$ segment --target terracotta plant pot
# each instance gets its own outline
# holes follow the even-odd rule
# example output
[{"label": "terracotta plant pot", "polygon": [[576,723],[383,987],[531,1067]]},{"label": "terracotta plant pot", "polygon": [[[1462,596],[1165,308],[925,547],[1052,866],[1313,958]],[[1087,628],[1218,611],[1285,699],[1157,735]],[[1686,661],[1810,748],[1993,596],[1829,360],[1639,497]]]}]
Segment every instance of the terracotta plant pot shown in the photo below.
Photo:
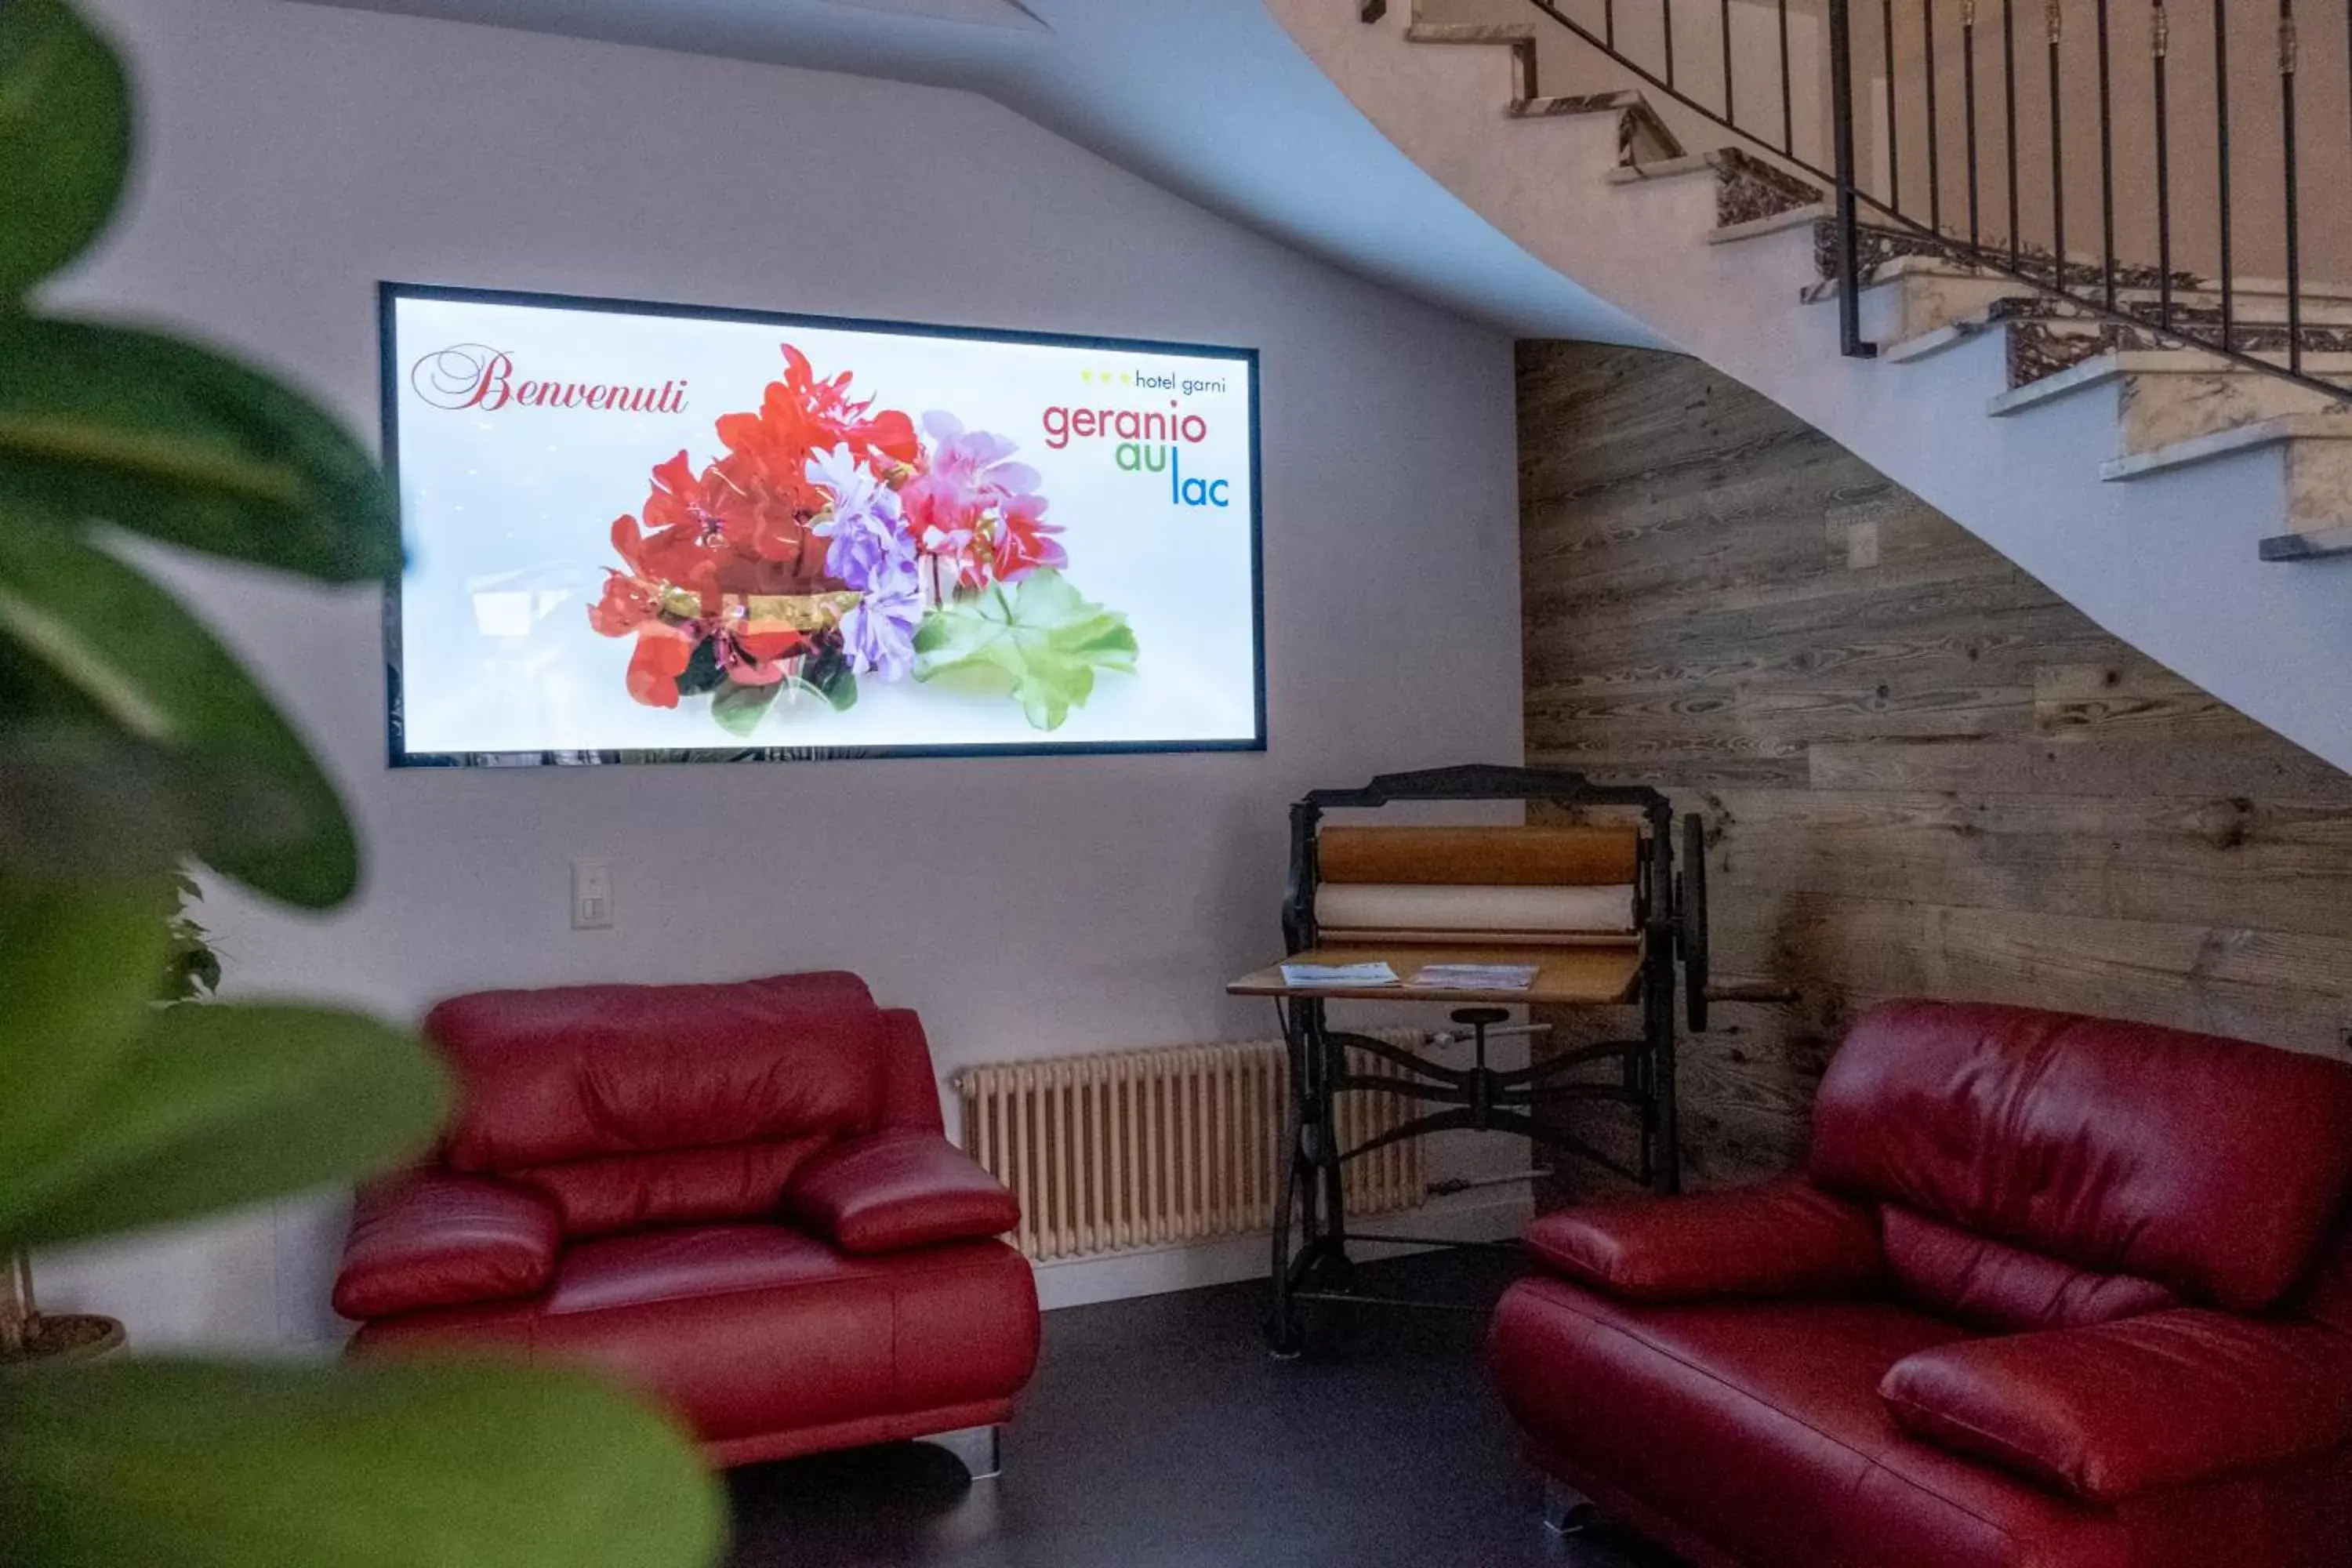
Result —
[{"label": "terracotta plant pot", "polygon": [[0,1352],[0,1369],[14,1369],[38,1363],[62,1364],[98,1359],[121,1348],[125,1339],[123,1325],[116,1319],[92,1314],[43,1314],[27,1323],[22,1347]]}]

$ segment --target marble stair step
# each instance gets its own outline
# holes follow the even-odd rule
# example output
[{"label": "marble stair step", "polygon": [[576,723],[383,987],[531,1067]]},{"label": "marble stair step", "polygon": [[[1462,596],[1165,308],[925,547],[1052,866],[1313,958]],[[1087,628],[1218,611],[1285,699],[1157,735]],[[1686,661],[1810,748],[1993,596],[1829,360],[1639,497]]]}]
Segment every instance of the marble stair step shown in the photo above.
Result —
[{"label": "marble stair step", "polygon": [[[1886,336],[1897,342],[1948,324],[1983,325],[2000,320],[2075,320],[2093,325],[2114,321],[2077,299],[2059,296],[2003,277],[1911,274],[1864,291],[1864,315],[1887,323]],[[2265,291],[2259,286],[2231,292],[2232,330],[2276,329],[2283,345],[2290,311],[2284,293]],[[2221,297],[2217,291],[2176,291],[2168,318],[2178,330],[2219,335],[2221,325]],[[2333,328],[2352,331],[2352,294],[2305,294],[2300,305],[2301,323],[2307,334]],[[2117,290],[2117,306],[2137,327],[2155,333],[2165,318],[2161,294],[2139,290]],[[1806,289],[1801,297],[1808,303],[1832,303],[1839,295],[1834,287]]]},{"label": "marble stair step", "polygon": [[[2048,292],[1993,268],[1940,256],[1911,255],[1869,269],[1862,282],[1864,292],[1891,289],[1907,281],[1926,279],[1974,280],[1998,285],[2023,295],[2042,295]],[[2283,279],[2242,277],[2232,285],[2232,295],[2241,301],[2277,301],[2275,308],[2283,318],[2287,287]],[[2177,277],[2173,292],[2177,303],[2219,308],[2221,294],[2216,280],[2182,274]],[[2300,286],[2307,308],[2352,304],[2352,284],[2306,279]],[[1817,247],[1816,269],[1821,275],[1802,291],[1807,301],[1836,300],[1842,289]],[[2118,300],[2155,305],[2163,296],[2159,283],[2126,283],[2119,273]],[[2068,289],[2086,298],[2100,298],[2105,282],[2095,267],[2080,274],[2070,268]]]},{"label": "marble stair step", "polygon": [[2109,481],[2128,481],[2264,447],[2309,447],[2334,456],[2352,458],[2352,413],[2319,412],[2284,415],[2189,437],[2109,460],[2101,465],[2101,479]]},{"label": "marble stair step", "polygon": [[2260,541],[2260,558],[2267,562],[2289,563],[2352,556],[2352,521],[2336,525],[2271,536]]},{"label": "marble stair step", "polygon": [[[1940,238],[1909,230],[1864,221],[1861,226],[1858,244],[1860,272],[1864,284],[1926,269],[1994,277],[2006,277],[1968,259],[1965,241],[1948,236]],[[2105,272],[2101,258],[2070,251],[2062,270],[2066,286],[2097,289],[2104,285]],[[1836,226],[1826,217],[1816,232],[1816,277],[1834,287],[1838,252]],[[2119,287],[2159,289],[2166,273],[2154,266],[2119,260],[2115,271]],[[2024,271],[2055,280],[2063,276],[2053,253],[2036,247],[2021,247],[2018,254]],[[2178,268],[2169,275],[2177,289],[2209,286],[2211,280]],[[2006,247],[1989,244],[1981,247],[1986,256],[2006,260]]]},{"label": "marble stair step", "polygon": [[1503,47],[1510,51],[1513,75],[1512,101],[1522,102],[1539,99],[1536,26],[1531,23],[1429,22],[1415,19],[1408,25],[1403,33],[1407,42],[1425,45]]},{"label": "marble stair step", "polygon": [[1710,178],[1715,184],[1717,229],[1740,228],[1801,212],[1809,216],[1817,210],[1824,196],[1821,189],[1769,162],[1738,148],[1726,147],[1671,160],[1638,163],[1613,170],[1609,177],[1613,184],[1631,184],[1697,177]]},{"label": "marble stair step", "polygon": [[2129,454],[2101,465],[2101,479],[2122,483],[2160,475],[2199,464],[2255,452],[2274,457],[2284,494],[2284,531],[2263,540],[2259,547],[2265,561],[2305,561],[2352,552],[2352,413],[2294,413],[2179,440],[2147,451]]},{"label": "marble stair step", "polygon": [[1987,406],[1991,416],[2008,416],[2099,387],[2116,387],[2124,456],[2157,451],[2188,440],[2290,415],[2352,412],[2352,354],[2308,355],[2304,374],[2346,383],[2342,393],[2335,395],[2197,351],[2109,351],[1994,396]]},{"label": "marble stair step", "polygon": [[[1994,331],[2007,333],[2007,381],[2012,390],[2052,376],[2105,353],[2199,351],[2153,326],[2117,321],[2085,312],[2069,301],[2040,297],[1990,299],[1953,318],[1907,333],[1883,331],[1895,311],[1866,311],[1865,327],[1879,343],[1879,357],[1895,363],[1922,359]],[[2285,321],[2240,315],[2231,337],[2238,351],[2284,364],[2290,335]],[[2352,311],[2338,311],[2339,320],[2307,320],[2297,335],[2307,359],[2352,353]],[[2183,310],[2174,316],[2184,331],[2220,336],[2219,314]]]},{"label": "marble stair step", "polygon": [[1617,169],[1674,163],[1685,157],[1683,145],[1640,91],[1625,89],[1577,95],[1554,95],[1516,99],[1508,110],[1514,118],[1532,120],[1599,113],[1619,114]]},{"label": "marble stair step", "polygon": [[1707,237],[1708,243],[1717,245],[1732,244],[1809,226],[1825,209],[1823,205],[1816,204],[1740,223],[1720,226],[1711,230]]},{"label": "marble stair step", "polygon": [[[2038,321],[2054,357],[2043,374],[2097,351],[2060,342],[2113,332],[2115,349],[2178,347],[2153,323],[2160,296],[2132,291],[2119,293],[2119,304],[2142,317],[2137,325],[2113,321],[2068,300],[2007,279],[1913,272],[1869,289],[1862,298],[1865,333],[1881,345],[1881,356],[1897,362],[1926,357],[1992,329]],[[2233,340],[2242,351],[2283,355],[2288,342],[2284,297],[2251,292],[2235,300]],[[2307,353],[2352,352],[2352,297],[2312,296],[2304,300],[2302,341]],[[2219,295],[2198,292],[2176,294],[2172,320],[2185,332],[2220,337]],[[1832,303],[1838,291],[1816,286],[1802,295],[1811,303]]]},{"label": "marble stair step", "polygon": [[1403,31],[1408,42],[1431,45],[1501,47],[1510,51],[1513,87],[1507,112],[1514,119],[1535,120],[1598,113],[1618,114],[1618,165],[1622,166],[1643,159],[1674,159],[1685,154],[1682,144],[1646,99],[1637,90],[1622,89],[1569,95],[1546,95],[1540,91],[1537,44],[1538,29],[1533,23],[1434,22],[1420,20],[1417,4],[1414,18]]},{"label": "marble stair step", "polygon": [[[1882,271],[1862,292],[1864,332],[1881,346],[1881,356],[1900,362],[1932,354],[1995,327],[2030,319],[2045,321],[2054,357],[2042,374],[2098,351],[2095,347],[2061,344],[2057,340],[2098,332],[2109,320],[2081,303],[2000,273],[1921,256],[1905,256]],[[2232,286],[2233,342],[2243,351],[2284,353],[2289,310],[2283,283],[2250,278]],[[2352,351],[2352,289],[2316,283],[2305,289],[2302,299],[2303,342],[2308,352]],[[2119,349],[2179,347],[2156,326],[2165,300],[2160,287],[2119,289],[2116,303],[2141,324],[2121,330],[2107,346]],[[2217,287],[2183,285],[2173,290],[2171,321],[2196,336],[2220,337],[2221,296]],[[1807,286],[1801,297],[1811,303],[1833,302],[1842,292],[1834,280],[1822,279]],[[1818,263],[1822,233],[1816,230]]]}]

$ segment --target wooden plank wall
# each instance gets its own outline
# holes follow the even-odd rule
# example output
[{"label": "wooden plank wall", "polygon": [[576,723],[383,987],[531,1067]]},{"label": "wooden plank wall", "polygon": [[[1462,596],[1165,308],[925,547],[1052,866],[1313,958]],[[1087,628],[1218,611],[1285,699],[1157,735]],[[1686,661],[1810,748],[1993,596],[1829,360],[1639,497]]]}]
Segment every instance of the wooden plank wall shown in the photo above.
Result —
[{"label": "wooden plank wall", "polygon": [[[1700,1185],[1748,1179],[1800,1159],[1811,1092],[1844,1020],[1871,1001],[1901,994],[2011,1000],[2200,1027],[2340,1056],[2352,1023],[2352,781],[2108,636],[1979,540],[1775,405],[1687,357],[1603,345],[1530,342],[1518,352],[1526,728],[1528,762],[1664,786],[1706,820],[1717,973],[1793,987],[1793,1004],[1724,1005],[1682,1058],[1687,1169]],[[1559,1045],[1625,1027],[1625,1018],[1554,1017]],[[1625,1146],[1602,1112],[1578,1122],[1597,1142]],[[1575,1188],[1607,1184],[1579,1170]]]}]

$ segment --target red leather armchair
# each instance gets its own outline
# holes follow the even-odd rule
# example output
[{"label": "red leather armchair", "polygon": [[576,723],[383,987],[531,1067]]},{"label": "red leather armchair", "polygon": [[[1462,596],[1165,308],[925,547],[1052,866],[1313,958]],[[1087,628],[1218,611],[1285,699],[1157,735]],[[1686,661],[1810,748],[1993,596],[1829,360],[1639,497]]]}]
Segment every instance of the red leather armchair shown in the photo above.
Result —
[{"label": "red leather armchair", "polygon": [[1037,1300],[1028,1263],[996,1237],[1019,1222],[1013,1196],[944,1140],[929,1050],[913,1013],[878,1009],[856,975],[823,973],[718,985],[597,986],[472,994],[435,1007],[425,1027],[460,1080],[460,1109],[433,1162],[361,1194],[333,1297],[339,1312],[360,1321],[353,1352],[487,1352],[590,1363],[639,1387],[674,1409],[720,1466],[1003,1424],[1034,1370],[1038,1344]]},{"label": "red leather armchair", "polygon": [[1741,1192],[1591,1205],[1538,1218],[1526,1236],[1537,1270],[1507,1292],[1492,1328],[1492,1364],[1533,1461],[1558,1483],[1708,1568],[2333,1568],[2352,1561],[2352,1068],[2250,1044],[2121,1023],[1993,1006],[1900,1003],[1858,1022],[1822,1085],[1808,1173]]}]

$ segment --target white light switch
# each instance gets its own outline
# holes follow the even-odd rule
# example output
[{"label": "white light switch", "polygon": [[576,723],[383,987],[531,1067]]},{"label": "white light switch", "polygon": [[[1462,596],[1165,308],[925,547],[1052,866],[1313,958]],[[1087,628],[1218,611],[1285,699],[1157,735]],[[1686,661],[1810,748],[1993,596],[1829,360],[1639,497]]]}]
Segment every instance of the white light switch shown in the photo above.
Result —
[{"label": "white light switch", "polygon": [[572,925],[574,930],[608,929],[614,924],[612,879],[610,862],[599,859],[576,859],[572,862]]}]

